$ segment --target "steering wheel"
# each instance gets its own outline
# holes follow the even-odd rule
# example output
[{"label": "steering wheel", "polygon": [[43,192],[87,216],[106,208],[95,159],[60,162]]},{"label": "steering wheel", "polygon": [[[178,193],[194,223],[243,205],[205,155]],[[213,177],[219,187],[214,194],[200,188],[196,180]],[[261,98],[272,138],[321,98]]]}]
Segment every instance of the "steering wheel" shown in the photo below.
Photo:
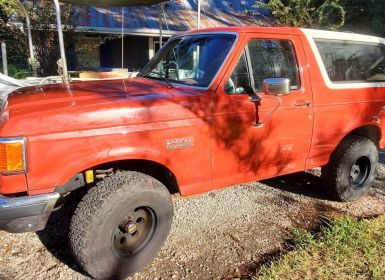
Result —
[{"label": "steering wheel", "polygon": [[235,93],[235,84],[231,77],[230,77],[226,84],[225,85],[225,91],[228,93]]},{"label": "steering wheel", "polygon": [[170,61],[165,65],[162,67],[165,68],[173,64],[175,65],[176,73],[176,77],[178,81],[179,79],[179,65],[174,61]]}]

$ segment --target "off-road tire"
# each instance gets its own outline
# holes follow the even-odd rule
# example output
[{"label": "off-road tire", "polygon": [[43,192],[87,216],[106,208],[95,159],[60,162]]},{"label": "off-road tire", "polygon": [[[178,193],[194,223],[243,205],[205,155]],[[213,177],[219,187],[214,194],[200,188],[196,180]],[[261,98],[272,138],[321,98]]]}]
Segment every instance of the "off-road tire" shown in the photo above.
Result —
[{"label": "off-road tire", "polygon": [[[82,267],[88,274],[97,279],[121,279],[142,269],[153,259],[164,243],[169,233],[171,227],[173,211],[171,196],[166,187],[157,180],[147,175],[137,172],[119,171],[105,178],[90,189],[79,204],[71,221],[69,236],[72,253]],[[120,219],[125,219],[128,209],[138,209],[138,207],[148,207],[154,214],[154,225],[153,232],[145,245],[138,253],[123,256],[114,249],[114,242],[116,227],[120,228]]]},{"label": "off-road tire", "polygon": [[[370,140],[364,137],[355,135],[351,135],[346,137],[337,147],[331,156],[328,164],[322,168],[321,177],[323,180],[322,186],[329,194],[334,199],[340,201],[353,201],[358,199],[363,196],[369,191],[377,173],[378,155],[378,151],[376,145]],[[355,183],[351,173],[357,172],[352,167],[357,166],[357,162],[367,167],[367,172],[363,173],[361,183]]]}]

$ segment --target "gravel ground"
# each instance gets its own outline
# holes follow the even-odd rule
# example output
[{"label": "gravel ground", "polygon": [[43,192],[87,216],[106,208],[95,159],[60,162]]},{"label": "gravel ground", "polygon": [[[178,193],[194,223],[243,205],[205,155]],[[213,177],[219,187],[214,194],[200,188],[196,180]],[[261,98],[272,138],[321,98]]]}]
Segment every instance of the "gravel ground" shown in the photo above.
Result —
[{"label": "gravel ground", "polygon": [[[385,152],[382,151],[378,177],[370,194],[357,202],[347,203],[338,203],[330,201],[322,194],[318,175],[319,171],[304,172],[255,183],[246,184],[189,198],[174,197],[175,214],[172,230],[165,245],[155,260],[142,271],[129,279],[135,280],[148,279],[231,279],[239,276],[248,264],[257,262],[267,255],[281,251],[289,235],[287,230],[292,227],[307,227],[320,217],[340,215],[346,213],[360,217],[374,216],[385,213]],[[70,204],[53,215],[46,230],[38,233],[12,234],[0,232],[0,279],[89,279],[86,275],[76,264],[68,251],[66,235],[70,214],[73,208]]]}]

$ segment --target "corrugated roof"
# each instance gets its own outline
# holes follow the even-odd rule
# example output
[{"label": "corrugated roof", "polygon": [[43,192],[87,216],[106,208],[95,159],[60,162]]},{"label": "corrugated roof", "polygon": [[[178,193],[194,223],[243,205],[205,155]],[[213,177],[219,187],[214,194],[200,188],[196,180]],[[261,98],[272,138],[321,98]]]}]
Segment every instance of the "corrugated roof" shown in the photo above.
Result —
[{"label": "corrugated roof", "polygon": [[[127,34],[159,34],[159,21],[160,5],[153,6],[133,7],[102,7],[92,7],[80,6],[75,8],[78,21],[77,24],[79,29],[90,31],[105,33],[120,33],[122,25],[122,9],[124,10],[124,32]],[[201,15],[201,27],[206,28],[222,26],[245,26],[256,25],[257,21],[256,17],[245,13],[246,10],[251,10],[256,0],[202,0]],[[165,4],[164,11],[163,29],[165,34],[171,34],[175,32],[195,29],[197,26],[197,0],[171,0]]]},{"label": "corrugated roof", "polygon": [[98,6],[106,7],[111,6],[129,6],[148,5],[152,5],[168,1],[166,0],[60,0],[61,3],[75,4],[79,5]]}]

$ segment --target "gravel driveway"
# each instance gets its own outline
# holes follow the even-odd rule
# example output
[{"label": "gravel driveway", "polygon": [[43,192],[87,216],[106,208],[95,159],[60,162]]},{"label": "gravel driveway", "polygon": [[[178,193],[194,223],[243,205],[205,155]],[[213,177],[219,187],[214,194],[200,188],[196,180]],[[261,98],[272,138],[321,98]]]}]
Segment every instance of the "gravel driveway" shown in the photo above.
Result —
[{"label": "gravel driveway", "polygon": [[[225,278],[230,279],[238,276],[248,269],[248,264],[257,262],[268,255],[281,250],[288,236],[288,229],[292,227],[306,227],[320,217],[340,215],[346,213],[356,216],[371,216],[385,213],[385,152],[382,151],[378,177],[370,194],[357,202],[347,203],[338,203],[330,201],[322,194],[319,178],[316,171],[285,176],[257,183],[246,184],[189,198],[174,196],[175,213],[173,226],[167,242],[152,264],[129,279],[214,279]],[[0,279],[89,279],[75,263],[67,249],[66,233],[70,215],[73,207],[69,205],[56,212],[45,231],[37,233],[11,234],[0,232]],[[77,200],[77,196],[69,199]]]}]

